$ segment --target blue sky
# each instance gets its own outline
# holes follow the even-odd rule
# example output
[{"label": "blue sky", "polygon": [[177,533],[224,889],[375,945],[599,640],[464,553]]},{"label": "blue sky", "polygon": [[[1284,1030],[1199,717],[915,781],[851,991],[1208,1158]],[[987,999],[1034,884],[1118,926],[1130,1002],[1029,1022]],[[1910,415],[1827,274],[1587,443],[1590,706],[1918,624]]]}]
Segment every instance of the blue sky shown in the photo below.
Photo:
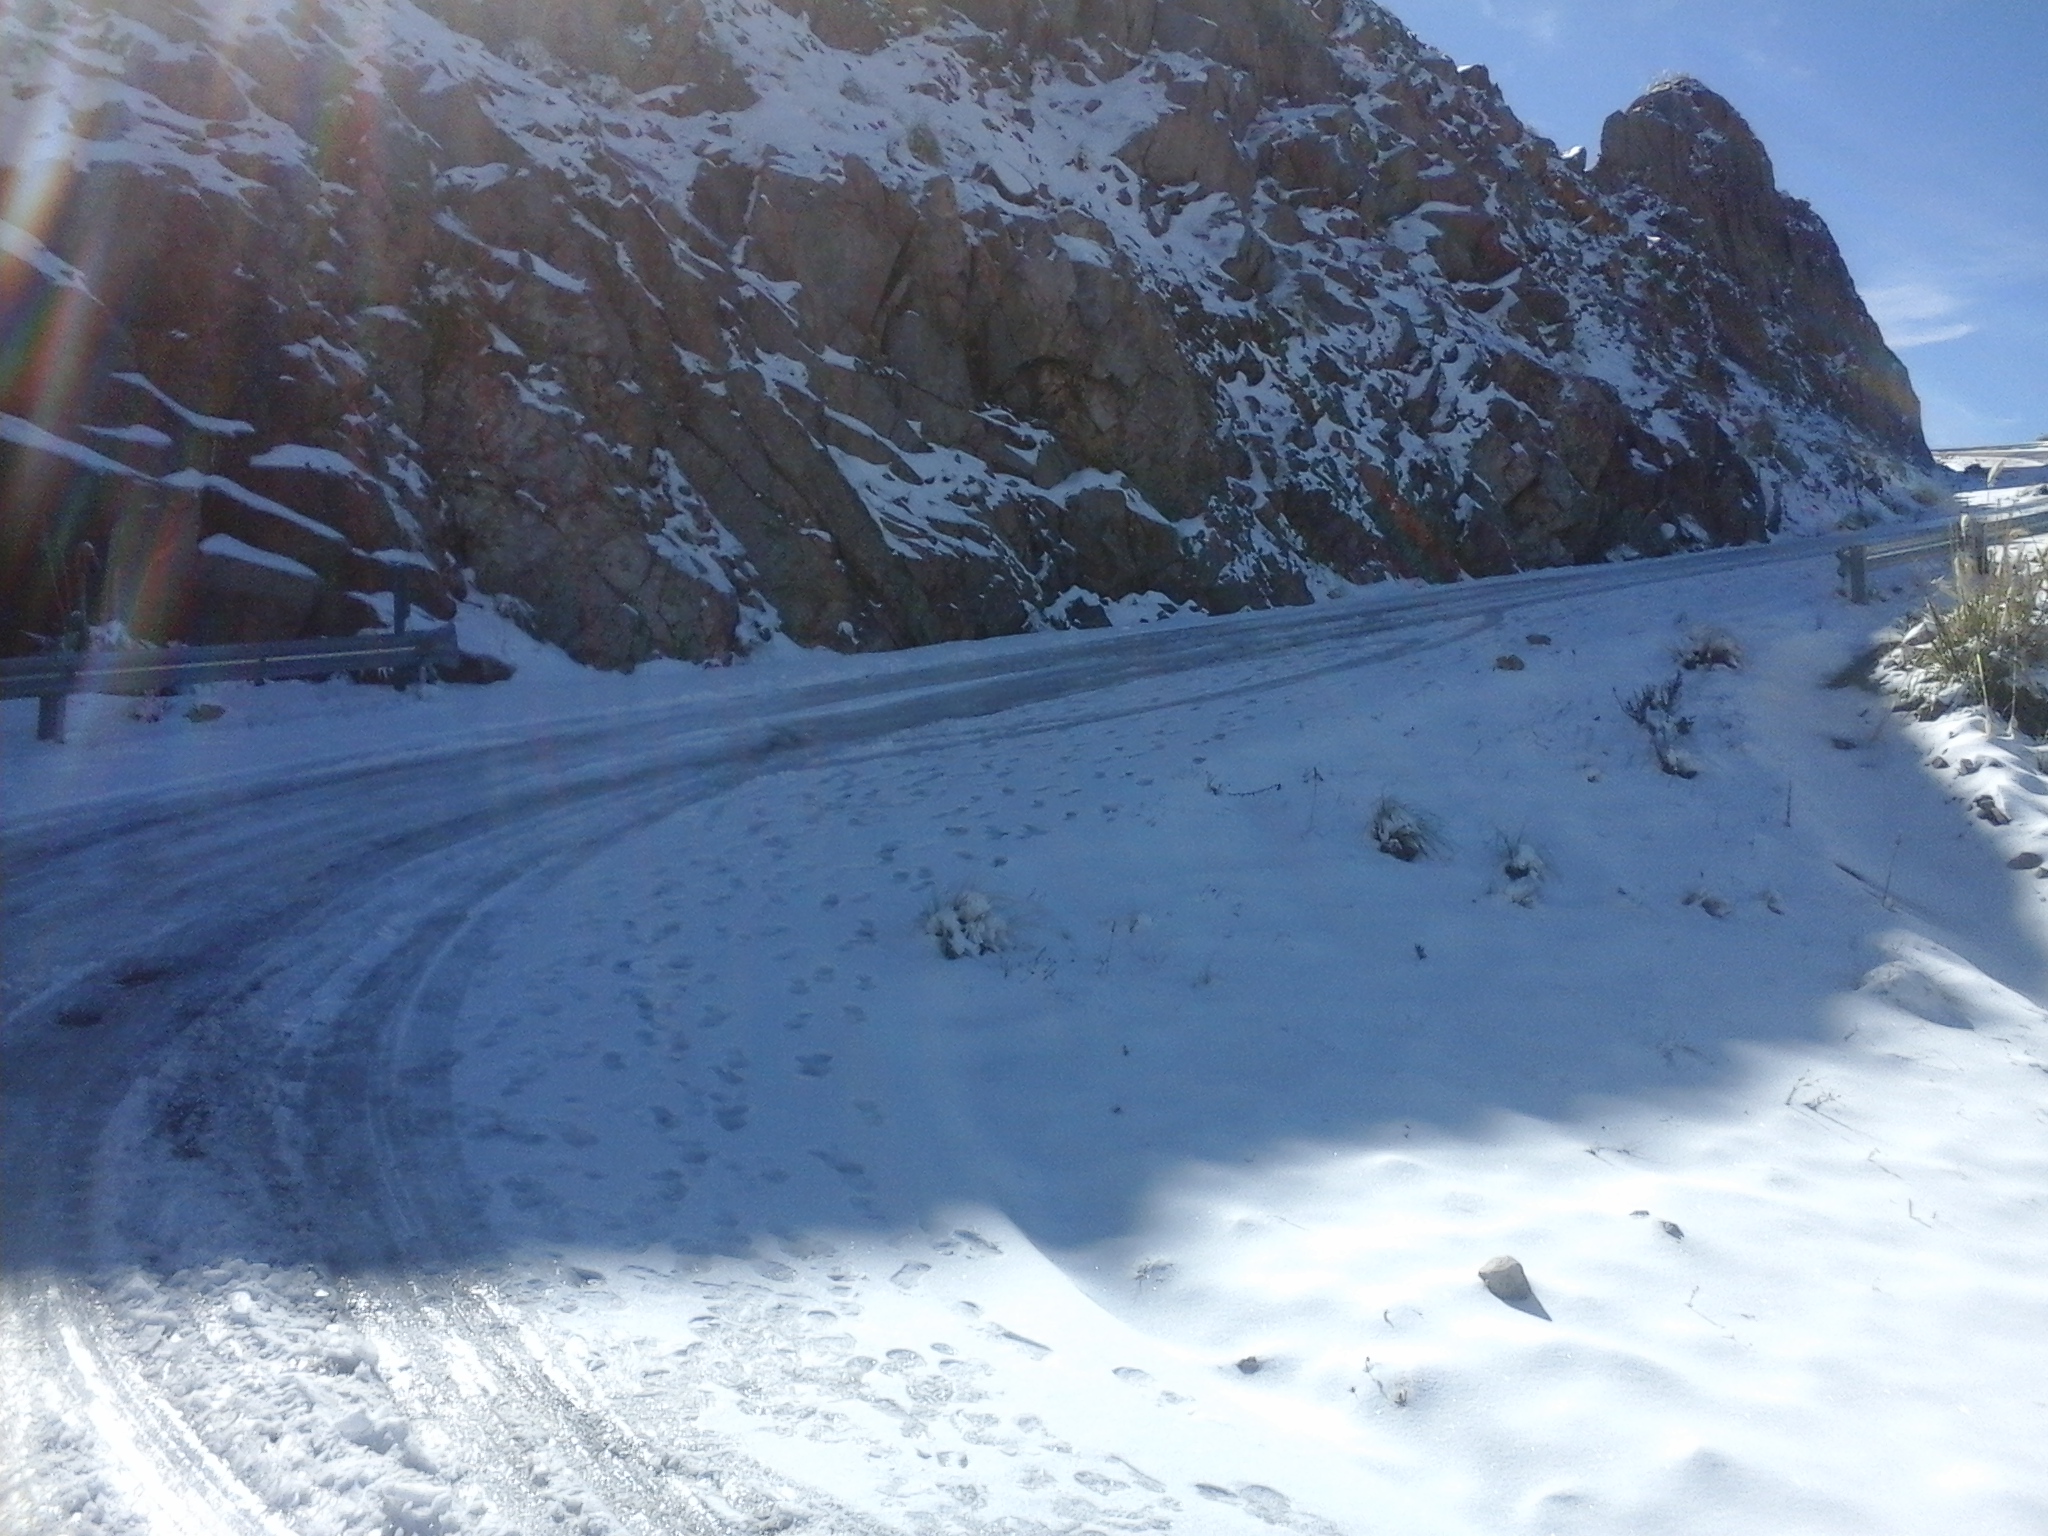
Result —
[{"label": "blue sky", "polygon": [[1908,366],[1922,398],[1929,442],[1937,447],[2024,441],[2048,434],[2048,0],[1385,0],[1423,39],[1464,63],[1485,63],[1523,120],[1561,143],[1597,146],[1601,122],[1661,72],[1687,71],[1728,97],[1755,127],[1772,154],[1782,188],[1813,203],[1836,234],[1867,303]]}]

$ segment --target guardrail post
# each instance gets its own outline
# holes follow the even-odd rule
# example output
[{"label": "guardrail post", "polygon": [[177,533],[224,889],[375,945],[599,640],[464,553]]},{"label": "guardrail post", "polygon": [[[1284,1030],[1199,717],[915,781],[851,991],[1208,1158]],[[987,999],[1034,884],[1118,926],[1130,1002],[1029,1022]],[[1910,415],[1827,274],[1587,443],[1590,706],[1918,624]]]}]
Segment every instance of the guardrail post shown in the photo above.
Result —
[{"label": "guardrail post", "polygon": [[61,693],[39,695],[38,707],[37,740],[62,744],[65,740],[65,735],[68,694]]},{"label": "guardrail post", "polygon": [[1970,551],[1977,575],[1981,577],[1988,577],[1990,573],[1989,548],[1989,530],[1981,520],[1972,519],[1970,526]]},{"label": "guardrail post", "polygon": [[1867,547],[1859,544],[1845,548],[1838,553],[1838,565],[1844,580],[1849,601],[1857,606],[1868,602],[1867,563]]},{"label": "guardrail post", "polygon": [[[393,607],[393,635],[405,635],[410,612],[409,586],[401,574],[394,582],[392,589]],[[392,682],[395,689],[403,692],[419,680],[421,669],[416,662],[410,665],[402,665],[392,669]]]}]

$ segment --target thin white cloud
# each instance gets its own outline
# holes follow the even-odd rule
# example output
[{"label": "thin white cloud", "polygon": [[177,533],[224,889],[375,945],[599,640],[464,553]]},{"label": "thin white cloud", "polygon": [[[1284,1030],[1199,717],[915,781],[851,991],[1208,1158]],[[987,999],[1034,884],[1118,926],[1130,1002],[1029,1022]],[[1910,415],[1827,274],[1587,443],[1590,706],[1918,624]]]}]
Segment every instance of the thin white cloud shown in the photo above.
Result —
[{"label": "thin white cloud", "polygon": [[1923,282],[1903,282],[1874,287],[1864,292],[1865,301],[1890,346],[1898,351],[1956,340],[1977,332],[1977,325],[1954,318],[1964,306],[1961,299],[1935,284]]},{"label": "thin white cloud", "polygon": [[1499,4],[1494,0],[1481,0],[1480,11],[1486,18],[1523,35],[1542,48],[1554,48],[1560,40],[1563,18],[1559,9],[1554,5]]},{"label": "thin white cloud", "polygon": [[1908,328],[1895,335],[1888,331],[1886,337],[1894,349],[1901,350],[1927,346],[1963,338],[1975,333],[1979,328],[1972,324],[1957,323],[1926,329]]}]

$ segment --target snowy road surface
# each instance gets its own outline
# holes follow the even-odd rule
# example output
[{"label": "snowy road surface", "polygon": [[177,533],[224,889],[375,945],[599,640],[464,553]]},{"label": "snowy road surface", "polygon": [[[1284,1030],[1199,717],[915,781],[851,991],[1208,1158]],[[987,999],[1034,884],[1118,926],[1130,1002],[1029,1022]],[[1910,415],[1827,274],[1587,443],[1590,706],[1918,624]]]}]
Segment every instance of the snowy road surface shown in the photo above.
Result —
[{"label": "snowy road surface", "polygon": [[[2048,1292],[2038,1276],[2044,1216],[2043,882],[2006,862],[2048,850],[2048,790],[2030,753],[1963,720],[1912,726],[1856,687],[1825,688],[1885,614],[1846,609],[1812,543],[1361,599],[1314,610],[789,669],[610,693],[606,713],[522,687],[403,700],[318,689],[222,690],[223,722],[109,720],[67,756],[27,759],[25,718],[9,714],[3,1034],[8,1529],[227,1532],[1169,1531],[2016,1532],[2048,1528]],[[1673,650],[1709,618],[1742,642],[1744,666],[1684,673],[1684,778],[1664,773],[1619,698],[1673,674]],[[926,919],[963,894],[1001,930],[984,955],[945,960]],[[1385,798],[1410,809],[1431,851],[1413,864],[1381,855],[1366,830]],[[1473,1277],[1503,1251],[1527,1265],[1535,1296],[1510,1308]],[[264,727],[315,697],[333,718]]]}]

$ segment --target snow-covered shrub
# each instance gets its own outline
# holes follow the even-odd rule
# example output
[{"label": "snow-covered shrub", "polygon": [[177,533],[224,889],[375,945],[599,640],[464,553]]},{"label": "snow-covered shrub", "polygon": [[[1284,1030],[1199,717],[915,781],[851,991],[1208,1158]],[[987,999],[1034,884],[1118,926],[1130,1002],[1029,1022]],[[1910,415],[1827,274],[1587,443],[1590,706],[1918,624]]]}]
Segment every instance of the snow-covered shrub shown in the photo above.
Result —
[{"label": "snow-covered shrub", "polygon": [[1732,903],[1717,894],[1699,889],[1694,889],[1687,892],[1681,900],[1681,905],[1696,906],[1709,915],[1717,919],[1724,919],[1731,915],[1734,909]]},{"label": "snow-covered shrub", "polygon": [[966,958],[1001,951],[1009,942],[1008,925],[988,896],[968,888],[938,902],[926,916],[925,929],[938,943],[941,953],[948,959]]},{"label": "snow-covered shrub", "polygon": [[2003,714],[2028,735],[2048,735],[2048,558],[2010,548],[1995,551],[1987,572],[1980,574],[1970,558],[1958,558],[1951,579],[1900,637],[1880,669],[1886,682],[1933,714],[1957,705],[1980,705]]},{"label": "snow-covered shrub", "polygon": [[1548,872],[1546,864],[1525,837],[1503,838],[1501,846],[1501,871],[1506,882],[1502,893],[1517,905],[1534,906]]},{"label": "snow-covered shrub", "polygon": [[1730,634],[1716,627],[1704,626],[1692,631],[1675,655],[1681,668],[1688,671],[1718,668],[1739,670],[1743,657],[1741,646]]},{"label": "snow-covered shrub", "polygon": [[1381,852],[1404,862],[1414,862],[1437,853],[1442,845],[1442,836],[1434,819],[1401,803],[1390,796],[1381,799],[1376,806],[1369,827],[1369,836]]},{"label": "snow-covered shrub", "polygon": [[1660,769],[1667,774],[1686,779],[1697,777],[1699,769],[1692,759],[1677,743],[1691,733],[1694,721],[1678,712],[1678,703],[1683,683],[1682,674],[1675,674],[1663,684],[1649,684],[1628,697],[1616,696],[1626,716],[1640,726],[1650,738]]}]

